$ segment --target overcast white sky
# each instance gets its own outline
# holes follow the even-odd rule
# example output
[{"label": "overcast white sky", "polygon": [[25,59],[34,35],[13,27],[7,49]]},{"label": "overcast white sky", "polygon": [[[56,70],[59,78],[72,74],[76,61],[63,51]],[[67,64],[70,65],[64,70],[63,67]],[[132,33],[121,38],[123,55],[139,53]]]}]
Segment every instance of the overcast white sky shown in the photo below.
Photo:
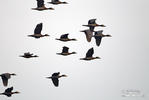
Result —
[{"label": "overcast white sky", "polygon": [[[0,2],[0,10],[1,14],[0,19],[1,34],[0,39],[0,44],[1,48],[0,55],[0,73],[9,72],[13,72],[17,74],[17,76],[12,78],[9,82],[9,87],[14,85],[14,91],[17,90],[22,93],[14,95],[10,98],[4,96],[0,96],[0,100],[76,100],[149,100],[149,81],[148,77],[149,65],[148,58],[149,60],[149,32],[148,28],[149,24],[149,11],[148,13],[149,5],[149,0],[65,0],[70,4],[64,5],[58,5],[54,6],[46,3],[48,0],[45,1],[46,6],[55,8],[55,11],[45,11],[41,12],[37,11],[33,11],[30,9],[36,7],[36,0],[4,0]],[[85,35],[78,31],[86,29],[88,28],[82,26],[83,24],[87,24],[88,20],[93,18],[97,18],[97,23],[106,25],[106,28],[95,28],[95,30],[104,30],[104,34],[111,34],[112,38],[104,38],[100,47],[96,47],[94,38],[90,44],[85,40]],[[51,81],[46,79],[45,77],[49,76],[54,72],[58,72],[59,70],[63,74],[67,74],[69,77],[60,79],[60,85],[58,88],[54,87]],[[49,34],[49,37],[38,39],[27,37],[28,34],[33,34],[35,26],[42,21],[43,23],[43,34]],[[88,62],[79,60],[79,58],[83,58],[90,47],[94,47],[95,52],[94,56],[98,56],[103,59]],[[146,97],[129,97],[123,98],[121,90],[132,89],[140,90]],[[57,52],[61,52],[62,46],[66,46],[70,47],[70,51],[76,51],[78,55],[72,55],[65,57],[56,55]],[[75,38],[79,41],[69,42],[63,42],[57,41],[54,39],[60,37],[60,34],[70,33],[70,38]],[[40,56],[39,58],[25,59],[17,56],[29,51]],[[3,92],[6,88],[2,85],[2,81],[0,79],[0,92]]]}]

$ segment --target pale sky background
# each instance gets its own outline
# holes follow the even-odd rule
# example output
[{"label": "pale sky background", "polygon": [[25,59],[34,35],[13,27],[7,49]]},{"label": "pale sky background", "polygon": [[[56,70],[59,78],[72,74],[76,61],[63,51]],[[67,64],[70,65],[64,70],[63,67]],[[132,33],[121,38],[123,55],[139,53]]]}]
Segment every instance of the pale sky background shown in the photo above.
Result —
[{"label": "pale sky background", "polygon": [[[0,54],[0,73],[8,72],[12,73],[13,72],[18,75],[13,77],[9,81],[9,87],[14,86],[14,91],[19,91],[22,93],[14,95],[10,98],[4,96],[0,96],[0,100],[149,100],[149,80],[148,76],[149,68],[149,52],[149,28],[148,30],[149,22],[149,0],[64,0],[70,4],[64,5],[58,5],[54,6],[46,3],[49,0],[45,0],[46,6],[55,8],[55,11],[33,11],[30,9],[36,7],[36,0],[4,0],[0,2],[0,13],[1,11],[0,22],[1,31],[0,42],[1,49]],[[104,30],[104,34],[111,34],[112,38],[104,38],[100,47],[96,47],[94,38],[90,44],[85,40],[85,35],[79,31],[88,28],[81,25],[87,24],[88,20],[93,18],[97,18],[97,23],[106,25],[106,28],[95,28],[95,30]],[[34,39],[26,35],[33,34],[35,26],[42,21],[43,23],[43,34],[48,34],[51,36],[39,39]],[[60,79],[60,83],[58,88],[53,85],[52,81],[45,78],[55,72],[61,72],[61,74],[65,74],[69,77]],[[94,47],[95,52],[94,56],[98,56],[103,59],[88,62],[79,60],[79,58],[85,57],[86,51],[92,47]],[[124,89],[134,89],[139,90],[146,96],[142,97],[127,97],[125,98],[121,96]],[[61,52],[62,46],[66,46],[70,47],[70,51],[76,51],[77,55],[72,55],[65,57],[56,55],[57,52]],[[75,38],[79,41],[73,42],[63,42],[57,41],[54,39],[60,37],[60,34],[70,33],[70,38]],[[27,59],[17,57],[27,51],[41,56],[39,58]],[[3,92],[6,88],[2,85],[2,81],[0,79],[0,92]]]}]

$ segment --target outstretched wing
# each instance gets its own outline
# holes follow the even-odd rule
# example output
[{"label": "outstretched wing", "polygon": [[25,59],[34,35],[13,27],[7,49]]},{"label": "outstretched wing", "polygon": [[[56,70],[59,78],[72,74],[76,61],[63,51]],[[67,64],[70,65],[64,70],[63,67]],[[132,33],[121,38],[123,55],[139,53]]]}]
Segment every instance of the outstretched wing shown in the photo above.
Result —
[{"label": "outstretched wing", "polygon": [[102,36],[95,36],[96,44],[98,46],[100,46],[102,38]]},{"label": "outstretched wing", "polygon": [[65,46],[64,45],[62,52],[63,53],[68,53],[69,48]]},{"label": "outstretched wing", "polygon": [[34,34],[41,34],[42,27],[42,23],[39,24],[38,23],[34,31]]},{"label": "outstretched wing", "polygon": [[52,0],[52,2],[58,2],[60,0]]},{"label": "outstretched wing", "polygon": [[96,24],[96,21],[95,23],[96,19],[90,19],[88,22],[88,24]]},{"label": "outstretched wing", "polygon": [[94,49],[92,47],[91,50],[90,48],[86,54],[86,58],[91,57],[92,57],[92,56],[94,53]]},{"label": "outstretched wing", "polygon": [[70,34],[64,34],[63,35],[62,34],[60,38],[62,39],[64,39],[68,38],[68,35]]},{"label": "outstretched wing", "polygon": [[43,7],[44,5],[44,0],[37,0],[37,5],[38,9],[39,7]]},{"label": "outstretched wing", "polygon": [[6,86],[8,85],[8,78],[3,75],[4,76],[0,76],[2,77],[3,85]]},{"label": "outstretched wing", "polygon": [[59,84],[58,75],[59,77],[60,72],[56,72],[58,73],[53,73],[52,76],[52,80],[53,84],[57,87]]},{"label": "outstretched wing", "polygon": [[59,79],[57,78],[52,78],[53,85],[54,84],[57,88],[59,85]]},{"label": "outstretched wing", "polygon": [[91,41],[93,35],[93,32],[90,30],[85,30],[85,32],[86,38],[88,42],[92,42]]},{"label": "outstretched wing", "polygon": [[14,87],[9,87],[11,88],[8,88],[4,91],[7,93],[8,93],[12,92],[13,88]]}]

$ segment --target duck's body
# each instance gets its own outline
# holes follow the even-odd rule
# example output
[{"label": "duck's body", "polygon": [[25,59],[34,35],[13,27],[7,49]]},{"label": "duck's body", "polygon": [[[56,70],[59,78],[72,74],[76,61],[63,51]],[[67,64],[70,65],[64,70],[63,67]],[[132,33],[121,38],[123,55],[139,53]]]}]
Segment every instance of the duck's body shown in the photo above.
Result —
[{"label": "duck's body", "polygon": [[53,73],[51,77],[47,77],[48,79],[52,79],[52,81],[54,85],[54,86],[58,87],[59,85],[59,78],[63,77],[67,77],[67,75],[60,75],[60,72],[55,72],[57,73]]},{"label": "duck's body", "polygon": [[54,5],[63,4],[69,4],[66,2],[62,2],[58,0],[51,0],[51,2],[47,2]]},{"label": "duck's body", "polygon": [[94,31],[94,28],[99,26],[100,27],[106,27],[106,26],[102,24],[100,25],[96,23],[96,19],[91,19],[88,21],[88,25],[82,25],[88,27],[89,27],[91,31]]},{"label": "duck's body", "polygon": [[7,88],[3,93],[0,93],[0,95],[7,95],[5,96],[10,97],[14,94],[17,94],[21,92],[15,91],[17,92],[12,92],[13,88],[14,87],[9,87],[11,88]]},{"label": "duck's body", "polygon": [[0,75],[2,79],[4,87],[5,86],[9,85],[8,84],[8,80],[12,77],[10,76],[16,76],[16,74],[15,73],[9,74],[11,73],[4,73]]},{"label": "duck's body", "polygon": [[94,49],[92,47],[91,50],[90,48],[86,54],[86,57],[84,58],[80,58],[80,60],[86,60],[87,61],[96,59],[100,59],[100,57],[93,57],[94,51]]},{"label": "duck's body", "polygon": [[96,31],[94,36],[96,41],[96,45],[99,46],[100,46],[102,38],[105,37],[111,37],[113,36],[106,34],[108,35],[104,35],[103,32],[103,30],[99,30],[101,31]]},{"label": "duck's body", "polygon": [[29,37],[33,37],[37,39],[42,37],[49,36],[48,34],[43,34],[45,35],[41,34],[42,28],[43,27],[42,23],[38,23],[40,24],[37,24],[36,29],[35,27],[34,34],[32,35],[28,35]]},{"label": "duck's body", "polygon": [[54,10],[54,8],[49,7],[51,8],[46,8],[44,4],[44,0],[37,0],[37,8],[32,8],[32,10],[36,10],[40,11],[47,10]]},{"label": "duck's body", "polygon": [[27,53],[23,53],[25,54],[20,56],[20,57],[29,58],[39,57],[36,55],[31,54],[33,53],[28,52]]},{"label": "duck's body", "polygon": [[56,37],[56,40],[58,40],[65,42],[70,41],[76,41],[76,39],[69,39],[68,36],[70,34],[65,34],[61,35],[62,36],[58,39]]},{"label": "duck's body", "polygon": [[59,55],[67,56],[72,54],[76,54],[76,52],[73,52],[69,53],[69,48],[65,46],[64,45],[62,52],[60,53],[56,53]]},{"label": "duck's body", "polygon": [[81,31],[79,32],[84,32],[86,36],[87,41],[90,42],[91,42],[91,40],[93,36],[93,31],[92,31],[88,29],[86,30]]}]

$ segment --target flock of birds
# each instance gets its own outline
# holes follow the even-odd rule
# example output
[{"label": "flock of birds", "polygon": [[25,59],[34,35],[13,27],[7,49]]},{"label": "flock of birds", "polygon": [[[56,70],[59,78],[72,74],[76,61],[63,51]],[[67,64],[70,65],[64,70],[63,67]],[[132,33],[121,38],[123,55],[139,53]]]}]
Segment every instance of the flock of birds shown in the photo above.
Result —
[{"label": "flock of birds", "polygon": [[[95,27],[106,27],[106,26],[102,24],[100,25],[96,23],[96,19],[91,19],[89,20],[87,25],[82,25],[87,27],[90,28],[79,32],[84,32],[86,36],[87,41],[90,42],[91,42],[92,37],[94,37],[96,42],[96,45],[99,46],[100,46],[102,38],[105,37],[111,37],[111,35],[105,35],[103,34],[103,30],[95,31],[94,32]],[[38,39],[40,39],[38,38],[49,36],[48,34],[41,34],[42,29],[43,25],[43,23],[38,23],[40,24],[37,24],[34,30],[34,34],[30,35],[27,36],[32,37]],[[67,77],[67,75],[60,75],[60,72],[56,72],[51,75],[53,76],[47,77],[45,78],[51,79],[55,87],[58,87],[59,85],[59,78],[63,77]],[[93,47],[91,48],[87,51],[85,58],[84,56],[84,58],[80,58],[80,60],[84,60],[88,61],[96,59],[100,59],[100,57],[93,57],[94,51]],[[8,81],[11,77],[12,76],[16,76],[16,74],[14,73],[4,73],[0,75],[0,76],[2,79],[3,85],[6,87],[8,85]],[[44,0],[37,0],[37,8],[33,8],[31,9],[40,11],[44,10],[54,10],[54,8],[46,8],[44,4]],[[9,97],[10,97],[14,94],[16,94],[21,93],[17,91],[13,92],[13,87],[9,87],[11,88],[7,88],[3,93],[0,93],[0,95],[5,95]],[[77,41],[76,39],[72,39],[68,38],[68,35],[70,34],[63,34],[59,37],[61,38],[57,38],[55,39],[61,41],[65,42],[72,41]],[[67,56],[72,54],[76,54],[76,52],[69,52],[69,48],[65,46],[64,46],[61,53],[56,53],[59,55]],[[22,55],[20,55],[20,57],[29,58],[37,57],[39,56],[32,54],[34,53],[27,52]],[[69,4],[66,2],[62,2],[58,0],[51,0],[51,2],[48,2],[48,3],[56,5],[61,4]]]}]

